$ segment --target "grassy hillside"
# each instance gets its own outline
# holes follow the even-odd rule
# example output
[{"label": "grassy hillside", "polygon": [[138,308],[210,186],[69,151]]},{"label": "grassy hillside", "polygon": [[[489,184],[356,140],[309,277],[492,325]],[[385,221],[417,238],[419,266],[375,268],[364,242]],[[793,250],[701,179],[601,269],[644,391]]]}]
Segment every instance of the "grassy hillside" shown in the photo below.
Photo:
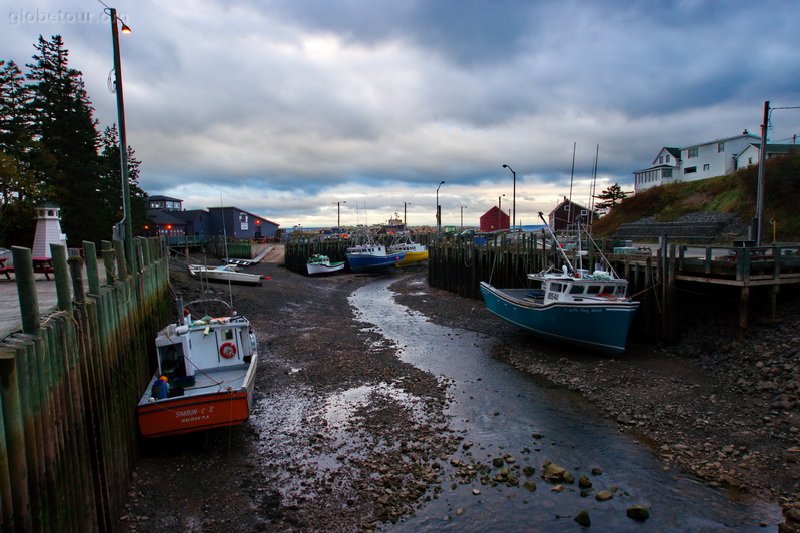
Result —
[{"label": "grassy hillside", "polygon": [[[678,183],[652,188],[624,200],[606,215],[594,223],[593,232],[599,236],[610,236],[620,224],[634,222],[649,216],[655,216],[658,221],[671,221],[685,214],[699,211],[731,213],[737,214],[743,222],[748,222],[754,217],[755,211],[757,180],[757,167],[750,167],[738,171],[733,174],[699,181]],[[770,220],[776,220],[776,240],[781,241],[800,241],[800,153],[767,161],[765,168],[764,235],[771,235],[772,227]]]}]

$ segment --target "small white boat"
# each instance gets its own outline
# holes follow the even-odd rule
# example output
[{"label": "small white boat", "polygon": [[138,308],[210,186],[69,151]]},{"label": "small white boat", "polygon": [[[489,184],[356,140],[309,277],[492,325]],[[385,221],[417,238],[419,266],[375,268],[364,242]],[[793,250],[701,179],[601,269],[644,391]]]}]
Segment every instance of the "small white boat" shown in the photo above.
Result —
[{"label": "small white boat", "polygon": [[195,277],[199,277],[208,281],[221,282],[228,282],[240,284],[245,284],[260,285],[262,281],[263,277],[259,275],[240,272],[235,265],[223,265],[213,266],[198,264],[188,264],[190,274]]},{"label": "small white boat", "polygon": [[[225,316],[213,318],[209,316],[194,320],[186,307],[180,321],[169,325],[160,332],[155,341],[158,367],[137,405],[137,420],[143,437],[161,437],[241,424],[249,418],[253,400],[253,392],[258,356],[257,340],[248,320],[229,310]],[[189,305],[208,302],[200,301]]]},{"label": "small white boat", "polygon": [[345,262],[343,261],[331,262],[328,256],[320,254],[314,254],[308,258],[306,265],[308,275],[322,275],[332,273],[343,270],[345,266]]}]

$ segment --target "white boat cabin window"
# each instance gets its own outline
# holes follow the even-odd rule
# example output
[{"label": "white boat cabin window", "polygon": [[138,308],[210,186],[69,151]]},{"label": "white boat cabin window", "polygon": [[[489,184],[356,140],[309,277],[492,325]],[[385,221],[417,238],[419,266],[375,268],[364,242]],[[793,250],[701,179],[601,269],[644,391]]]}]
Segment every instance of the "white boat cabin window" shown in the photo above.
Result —
[{"label": "white boat cabin window", "polygon": [[569,294],[576,295],[583,294],[584,292],[584,287],[581,285],[572,285],[569,290]]},{"label": "white boat cabin window", "polygon": [[233,335],[233,330],[229,329],[225,329],[223,333],[224,339],[230,341],[228,340],[233,340],[234,336]]},{"label": "white boat cabin window", "polygon": [[587,289],[586,292],[588,294],[599,294],[600,292],[601,287],[599,286],[590,285]]},{"label": "white boat cabin window", "polygon": [[566,286],[560,283],[550,283],[549,288],[550,292],[562,292],[564,291]]}]

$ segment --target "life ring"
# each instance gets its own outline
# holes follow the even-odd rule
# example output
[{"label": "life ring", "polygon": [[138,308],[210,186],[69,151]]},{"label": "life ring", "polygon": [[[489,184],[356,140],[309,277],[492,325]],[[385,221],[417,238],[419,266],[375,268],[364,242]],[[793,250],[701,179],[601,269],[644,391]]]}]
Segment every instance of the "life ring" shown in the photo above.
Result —
[{"label": "life ring", "polygon": [[219,351],[220,356],[226,359],[230,359],[237,355],[237,351],[236,346],[231,342],[225,342],[220,346]]}]

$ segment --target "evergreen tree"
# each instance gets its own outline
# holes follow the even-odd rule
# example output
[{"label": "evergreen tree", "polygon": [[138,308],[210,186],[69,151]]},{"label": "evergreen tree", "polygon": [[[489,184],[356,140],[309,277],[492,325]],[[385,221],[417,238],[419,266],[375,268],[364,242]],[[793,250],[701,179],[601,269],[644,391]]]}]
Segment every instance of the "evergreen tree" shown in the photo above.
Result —
[{"label": "evergreen tree", "polygon": [[7,246],[14,245],[31,245],[35,228],[34,207],[40,200],[40,193],[31,171],[30,158],[32,142],[31,122],[28,107],[31,93],[25,83],[24,75],[14,61],[0,61],[0,242]]},{"label": "evergreen tree", "polygon": [[618,183],[615,183],[599,194],[593,197],[603,201],[596,203],[594,208],[601,209],[612,209],[631,193],[627,192],[624,192]]},{"label": "evergreen tree", "polygon": [[55,34],[48,42],[41,35],[35,48],[39,53],[33,56],[34,61],[27,76],[31,83],[32,98],[30,103],[34,140],[32,164],[37,179],[42,180],[44,196],[61,207],[62,225],[71,245],[78,245],[84,240],[98,241],[110,237],[110,230],[95,223],[100,192],[97,159],[98,135],[91,105],[80,72],[68,66],[68,53],[60,36]]},{"label": "evergreen tree", "polygon": [[[105,129],[100,139],[99,168],[101,208],[102,214],[98,214],[106,227],[111,228],[114,224],[122,219],[123,213],[121,170],[119,150],[119,137],[116,125]],[[136,159],[134,150],[128,145],[128,184],[131,200],[132,222],[135,234],[140,233],[146,221],[145,205],[145,194],[138,185],[141,161]]]}]

